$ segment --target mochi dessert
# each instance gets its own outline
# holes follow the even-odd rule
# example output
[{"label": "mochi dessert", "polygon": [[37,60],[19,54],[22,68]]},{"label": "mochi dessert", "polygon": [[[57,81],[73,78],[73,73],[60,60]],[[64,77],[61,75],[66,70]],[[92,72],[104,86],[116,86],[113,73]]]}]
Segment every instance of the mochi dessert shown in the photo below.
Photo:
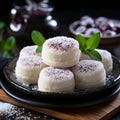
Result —
[{"label": "mochi dessert", "polygon": [[33,58],[31,57],[27,58],[23,57],[24,58],[19,58],[17,61],[15,69],[15,73],[18,81],[25,84],[37,84],[40,71],[45,67],[47,66],[42,62],[42,58],[40,57]]},{"label": "mochi dessert", "polygon": [[[97,52],[98,50],[98,52],[101,56],[102,57],[102,61],[101,61],[103,64],[105,68],[107,74],[110,73],[113,68],[113,62],[112,55],[108,50],[102,49],[97,49],[99,48],[95,49]],[[90,57],[86,54],[82,53],[80,59],[81,60],[90,59]]]},{"label": "mochi dessert", "polygon": [[103,64],[102,63],[102,62],[94,60],[80,60],[78,64],[75,65],[72,69],[73,72],[75,76],[75,85],[77,89],[91,89],[100,87],[106,84],[106,72]]},{"label": "mochi dessert", "polygon": [[41,55],[43,60],[43,62],[49,66],[54,67],[64,68],[71,67],[78,63],[80,58],[81,52],[79,49],[79,45],[78,41],[70,37],[61,36],[57,36],[57,37],[50,38],[43,43],[42,51]]},{"label": "mochi dessert", "polygon": [[49,92],[74,92],[75,86],[75,82],[73,73],[68,69],[62,69],[51,67],[47,67],[43,69],[42,70],[40,73],[38,83],[38,88],[40,91]]}]

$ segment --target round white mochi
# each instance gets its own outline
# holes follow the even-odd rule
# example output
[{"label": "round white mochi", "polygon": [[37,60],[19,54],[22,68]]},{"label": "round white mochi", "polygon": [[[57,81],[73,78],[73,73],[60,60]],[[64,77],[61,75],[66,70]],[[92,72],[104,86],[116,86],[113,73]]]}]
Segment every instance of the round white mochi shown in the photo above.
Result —
[{"label": "round white mochi", "polygon": [[48,65],[52,67],[54,67],[65,68],[70,67],[78,63],[80,58],[81,52],[79,49],[79,45],[78,41],[77,41],[74,39],[70,37],[61,36],[57,36],[57,37],[50,38],[44,42],[41,55],[42,55],[43,62]]},{"label": "round white mochi", "polygon": [[38,88],[40,91],[49,92],[73,92],[75,87],[75,82],[73,73],[70,70],[66,69],[62,69],[51,67],[47,67],[43,69],[42,70],[40,73],[38,83]]},{"label": "round white mochi", "polygon": [[87,89],[96,88],[102,86],[106,84],[106,72],[102,63],[103,62],[101,62],[94,60],[80,60],[80,62],[73,67],[72,70],[75,76],[75,85],[77,89]]}]

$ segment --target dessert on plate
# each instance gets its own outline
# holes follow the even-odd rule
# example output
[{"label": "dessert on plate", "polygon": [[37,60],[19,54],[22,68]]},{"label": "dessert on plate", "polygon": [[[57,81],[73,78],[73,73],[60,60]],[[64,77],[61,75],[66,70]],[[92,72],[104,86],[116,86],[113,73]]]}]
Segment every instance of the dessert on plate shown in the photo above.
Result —
[{"label": "dessert on plate", "polygon": [[[27,84],[36,84],[38,87],[38,91],[47,92],[73,92],[77,89],[93,89],[98,88],[105,85],[106,83],[106,78],[108,73],[113,69],[113,65],[112,56],[110,52],[104,49],[101,49],[95,48],[95,44],[96,42],[94,41],[96,37],[99,38],[99,34],[94,35],[96,36],[91,37],[91,39],[94,44],[90,44],[92,42],[80,41],[71,37],[63,36],[58,36],[50,38],[46,40],[42,43],[42,46],[32,45],[34,46],[27,46],[23,48],[20,52],[17,62],[16,61],[15,73],[18,81]],[[43,49],[38,54],[35,50],[39,47]],[[100,57],[99,59],[94,59],[93,55],[96,55]],[[80,40],[82,37],[79,36]],[[98,41],[97,44],[99,43]],[[91,53],[89,52],[92,51]],[[90,57],[92,56],[93,58]]]},{"label": "dessert on plate", "polygon": [[73,73],[68,69],[63,69],[51,67],[47,67],[43,69],[42,70],[40,73],[39,79],[38,82],[38,88],[40,91],[51,92],[74,92],[75,88],[75,82]]},{"label": "dessert on plate", "polygon": [[105,85],[106,81],[106,72],[104,67],[102,63],[102,62],[94,60],[80,60],[79,63],[74,66],[73,66],[72,70],[75,76],[75,85],[77,89],[84,89],[97,88],[102,86]]},{"label": "dessert on plate", "polygon": [[36,53],[36,50],[37,46],[35,45],[30,45],[32,46],[27,46],[22,48],[19,54],[18,61],[17,59],[15,70],[16,77],[19,82],[26,84],[37,84],[38,79],[39,75],[39,73],[43,68],[47,66],[47,65],[43,63],[41,56],[41,54],[40,53]]},{"label": "dessert on plate", "polygon": [[21,49],[19,55],[19,57],[40,57],[42,55],[40,53],[36,53],[37,45],[29,45],[31,46],[26,46]]},{"label": "dessert on plate", "polygon": [[64,36],[59,36],[51,38],[50,38],[46,40],[43,44],[43,46],[41,54],[42,58],[44,63],[48,65],[53,67],[66,68],[70,67],[78,63],[80,58],[81,52],[79,49],[79,45],[78,41],[73,38]]},{"label": "dessert on plate", "polygon": [[[107,74],[109,74],[113,68],[113,64],[112,55],[108,50],[102,49],[98,49],[97,47],[96,51],[98,51],[102,58],[102,61],[101,61],[103,64],[105,68]],[[88,59],[92,59],[86,54],[82,53],[80,59],[81,60]]]}]

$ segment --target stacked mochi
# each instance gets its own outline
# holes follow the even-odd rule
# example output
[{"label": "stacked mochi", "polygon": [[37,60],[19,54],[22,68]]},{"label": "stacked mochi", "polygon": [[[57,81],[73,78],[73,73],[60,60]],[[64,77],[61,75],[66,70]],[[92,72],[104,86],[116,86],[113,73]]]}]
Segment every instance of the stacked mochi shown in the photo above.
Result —
[{"label": "stacked mochi", "polygon": [[47,65],[42,62],[41,54],[40,53],[36,53],[36,50],[37,46],[35,45],[31,46],[27,46],[23,48],[20,52],[19,57],[16,63],[15,72],[16,76],[18,81],[24,84],[36,84],[38,80],[39,74],[42,69],[47,66]]},{"label": "stacked mochi", "polygon": [[21,82],[23,83],[32,84],[38,84],[38,90],[46,92],[74,92],[76,88],[79,89],[87,89],[96,88],[102,86],[106,84],[106,76],[112,69],[112,58],[111,54],[107,51],[106,50],[96,49],[100,53],[102,57],[102,61],[91,60],[88,56],[83,54],[79,48],[80,46],[78,42],[74,38],[63,36],[55,36],[57,37],[50,38],[46,40],[43,44],[42,48],[42,52],[40,54],[35,52],[37,46],[28,46],[23,48],[20,52],[20,54],[17,62],[15,71],[17,79]]},{"label": "stacked mochi", "polygon": [[56,36],[58,37],[54,37],[47,40],[45,42],[43,45],[42,51],[41,55],[44,63],[48,65],[50,67],[47,67],[41,71],[40,76],[38,82],[38,87],[40,91],[55,92],[73,92],[75,89],[75,81],[73,72],[69,69],[71,67],[77,64],[79,61],[81,55],[81,51],[79,49],[79,43],[74,39],[69,37],[61,36]]}]

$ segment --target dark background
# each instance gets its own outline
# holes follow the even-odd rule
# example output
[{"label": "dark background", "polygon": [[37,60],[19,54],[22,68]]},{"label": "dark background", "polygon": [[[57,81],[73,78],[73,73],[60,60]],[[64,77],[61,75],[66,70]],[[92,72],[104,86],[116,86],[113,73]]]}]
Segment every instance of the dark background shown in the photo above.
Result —
[{"label": "dark background", "polygon": [[[68,29],[68,25],[74,21],[75,20],[80,18],[81,16],[86,15],[90,15],[92,17],[97,17],[102,16],[114,19],[119,19],[120,21],[120,5],[118,0],[50,0],[50,1],[54,6],[54,11],[52,13],[53,17],[62,25],[66,27],[64,27],[67,31]],[[8,25],[10,18],[10,10],[12,9],[13,5],[13,3],[22,1],[23,3],[23,0],[0,0],[0,21],[3,21],[7,23]],[[117,54],[114,54],[120,58],[120,49],[116,49],[117,53],[116,51]],[[118,114],[119,116],[119,113]],[[119,117],[118,118],[119,120]]]},{"label": "dark background", "polygon": [[[63,28],[63,33],[67,34],[66,33],[67,30],[68,32],[68,26],[74,21],[80,19],[80,17],[84,15],[88,15],[94,18],[95,17],[103,16],[106,17],[114,19],[119,19],[120,21],[120,10],[119,1],[117,0],[83,0],[50,0],[50,3],[54,5],[54,9],[51,14],[52,14],[53,18],[56,19],[61,26],[66,26],[64,27]],[[15,3],[16,4],[22,5],[24,2],[24,0],[0,0],[0,21],[3,21],[9,24],[10,18],[10,11],[13,7]],[[37,0],[40,1],[42,0]]]},{"label": "dark background", "polygon": [[[85,15],[89,15],[93,17],[104,16],[111,18],[120,19],[120,9],[118,0],[110,0],[112,1],[104,0],[52,0],[50,1],[54,6],[54,11],[52,13],[60,22],[64,24],[68,24],[74,20],[80,18],[80,16]],[[24,0],[0,0],[0,20],[2,20],[6,22],[8,22],[9,18],[10,11],[13,6],[13,2],[14,3],[18,2],[22,4]]]}]

